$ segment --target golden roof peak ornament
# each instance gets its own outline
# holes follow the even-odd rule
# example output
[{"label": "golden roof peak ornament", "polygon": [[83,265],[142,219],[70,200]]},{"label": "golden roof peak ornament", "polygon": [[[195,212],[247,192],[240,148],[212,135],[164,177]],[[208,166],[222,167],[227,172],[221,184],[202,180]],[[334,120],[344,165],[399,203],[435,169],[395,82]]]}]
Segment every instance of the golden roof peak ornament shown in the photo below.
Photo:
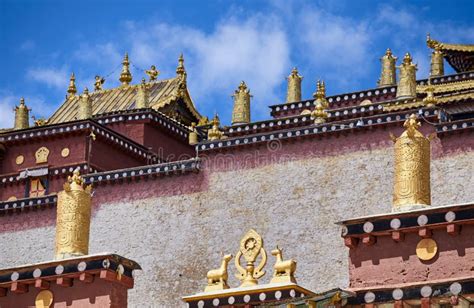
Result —
[{"label": "golden roof peak ornament", "polygon": [[25,103],[25,99],[22,97],[20,100],[20,104],[14,108],[15,114],[14,130],[15,129],[24,129],[29,127],[29,111],[31,111],[32,110],[28,108]]},{"label": "golden roof peak ornament", "polygon": [[211,122],[212,126],[208,131],[208,140],[214,141],[212,140],[218,140],[222,139],[226,137],[223,132],[219,129],[220,121],[219,116],[218,118],[217,112]]},{"label": "golden roof peak ornament", "polygon": [[155,65],[151,65],[150,69],[145,71],[145,72],[149,77],[149,81],[155,81],[157,78],[160,72],[160,71],[156,69]]},{"label": "golden roof peak ornament", "polygon": [[430,140],[427,138],[418,130],[421,125],[415,114],[411,114],[404,123],[405,130],[398,138],[392,137],[395,142],[395,175],[393,197],[394,212],[403,209],[410,209],[416,207],[430,205],[431,201],[430,190]]},{"label": "golden roof peak ornament", "polygon": [[75,75],[73,72],[70,77],[69,85],[67,91],[67,98],[74,97],[77,92],[77,89],[75,83]]},{"label": "golden roof peak ornament", "polygon": [[311,112],[311,116],[314,120],[314,123],[317,124],[325,123],[328,116],[328,114],[326,110],[329,106],[329,104],[326,98],[326,92],[325,85],[324,81],[317,80],[317,89],[313,96],[315,99],[315,109]]},{"label": "golden roof peak ornament", "polygon": [[298,71],[296,67],[294,67],[290,75],[286,78],[288,83],[287,90],[287,95],[286,102],[289,103],[294,102],[301,101],[301,84],[303,77],[298,74]]},{"label": "golden roof peak ornament", "polygon": [[252,96],[245,82],[242,80],[237,89],[232,96],[234,99],[234,103],[232,115],[232,125],[239,124],[250,123],[250,100]]},{"label": "golden roof peak ornament", "polygon": [[88,119],[88,118],[92,117],[92,104],[88,89],[89,88],[85,87],[83,92],[78,103],[78,114],[77,118],[80,120]]},{"label": "golden roof peak ornament", "polygon": [[398,81],[397,91],[396,95],[397,99],[407,99],[416,97],[416,75],[417,65],[412,63],[412,58],[410,54],[406,53],[403,59],[402,64],[398,67],[400,72],[399,83]]},{"label": "golden roof peak ornament", "polygon": [[[254,229],[250,229],[240,241],[240,246],[235,259],[235,265],[240,274],[236,274],[236,276],[242,282],[240,287],[249,286],[253,286],[258,284],[258,279],[265,275],[265,270],[263,269],[267,261],[267,255],[263,245],[263,239]],[[241,266],[241,257],[243,257],[246,262],[245,268]],[[255,262],[260,255],[261,261],[257,267],[255,267]]]},{"label": "golden roof peak ornament", "polygon": [[148,108],[149,106],[148,95],[148,91],[145,78],[142,78],[142,81],[138,88],[137,94],[136,107],[137,108]]},{"label": "golden roof peak ornament", "polygon": [[296,283],[296,278],[295,280],[294,274],[296,270],[296,261],[291,259],[287,260],[283,260],[282,251],[277,245],[276,249],[272,250],[271,254],[276,257],[276,261],[274,265],[274,272],[273,277],[269,283],[280,283],[289,282]]},{"label": "golden roof peak ornament", "polygon": [[423,100],[424,103],[427,108],[433,108],[438,102],[437,98],[434,96],[434,92],[435,88],[431,83],[431,78],[428,78],[428,86],[426,87],[426,91],[427,95]]},{"label": "golden roof peak ornament", "polygon": [[439,46],[435,46],[434,49],[431,54],[430,73],[430,77],[439,77],[444,75],[444,55]]},{"label": "golden roof peak ornament", "polygon": [[132,80],[132,76],[129,69],[130,64],[129,62],[128,53],[126,53],[122,62],[122,69],[119,80],[121,82],[122,86],[128,86],[129,84]]},{"label": "golden roof peak ornament", "polygon": [[190,128],[190,132],[188,136],[188,141],[190,145],[194,145],[198,143],[199,142],[199,138],[198,133],[196,127],[196,122],[192,122]]},{"label": "golden roof peak ornament", "polygon": [[103,89],[102,87],[105,82],[105,78],[104,78],[100,76],[96,75],[95,78],[94,87],[94,91],[101,91]]},{"label": "golden roof peak ornament", "polygon": [[63,185],[64,190],[58,193],[57,210],[56,235],[55,255],[56,259],[61,259],[78,256],[87,255],[89,246],[89,239],[91,212],[91,186],[86,186],[78,168],[74,170],[73,175],[68,177],[67,182]]},{"label": "golden roof peak ornament", "polygon": [[380,87],[391,86],[396,85],[396,65],[395,65],[398,58],[394,56],[393,56],[392,52],[390,48],[387,48],[385,54],[380,60],[382,64],[382,69],[381,76],[379,80],[378,85]]},{"label": "golden roof peak ornament", "polygon": [[178,76],[185,77],[186,75],[186,71],[184,65],[184,57],[182,53],[181,53],[178,59],[178,65],[176,69],[176,73]]}]

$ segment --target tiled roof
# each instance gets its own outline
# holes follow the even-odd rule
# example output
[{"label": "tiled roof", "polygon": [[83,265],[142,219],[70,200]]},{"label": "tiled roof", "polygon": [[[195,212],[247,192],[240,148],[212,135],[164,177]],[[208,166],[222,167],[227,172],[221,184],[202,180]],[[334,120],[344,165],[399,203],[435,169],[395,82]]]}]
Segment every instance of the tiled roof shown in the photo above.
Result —
[{"label": "tiled roof", "polygon": [[[92,109],[93,115],[101,114],[121,110],[127,110],[136,108],[135,103],[139,85],[131,85],[129,86],[121,87],[92,92],[90,96],[92,103]],[[157,110],[166,106],[180,97],[181,78],[178,77],[170,79],[147,82],[148,94],[150,107]],[[80,96],[76,95],[67,99],[56,111],[49,119],[50,124],[65,122],[75,120],[77,116],[77,106],[79,102]],[[184,100],[191,113],[198,118],[201,118],[190,98],[189,94],[186,89]]]}]

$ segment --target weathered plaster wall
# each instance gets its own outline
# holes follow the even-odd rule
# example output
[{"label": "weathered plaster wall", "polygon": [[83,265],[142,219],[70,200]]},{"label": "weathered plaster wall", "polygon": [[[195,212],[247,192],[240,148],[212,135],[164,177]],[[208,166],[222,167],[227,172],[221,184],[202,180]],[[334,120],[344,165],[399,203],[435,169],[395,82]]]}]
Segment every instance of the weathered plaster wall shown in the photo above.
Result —
[{"label": "weathered plaster wall", "polygon": [[[338,138],[316,139],[310,141],[269,145],[270,149],[250,148],[237,155],[238,167],[218,168],[210,164],[200,173],[115,185],[98,186],[95,191],[90,253],[109,251],[136,260],[144,269],[136,275],[135,288],[129,292],[130,307],[145,307],[156,306],[181,307],[180,297],[204,290],[206,270],[219,266],[221,251],[236,254],[241,236],[250,228],[254,228],[264,237],[266,250],[270,250],[277,244],[284,249],[284,257],[298,260],[297,279],[302,285],[316,291],[348,285],[348,249],[344,247],[339,228],[334,222],[347,218],[390,211],[393,170],[393,149],[390,143],[372,137],[351,135]],[[54,253],[54,209],[13,216],[0,217],[0,266],[4,267],[51,259]],[[473,177],[474,153],[464,139],[464,148],[451,149],[436,140],[432,164],[432,197],[434,205],[458,203],[474,200]],[[261,282],[269,282],[274,258],[269,254],[268,272]],[[230,268],[231,286],[237,286],[234,267],[232,262]],[[299,155],[288,156],[289,161],[281,162],[282,158],[291,153],[304,153]],[[380,139],[387,140],[387,132],[382,130]],[[210,156],[211,161],[217,161],[220,157]]]}]

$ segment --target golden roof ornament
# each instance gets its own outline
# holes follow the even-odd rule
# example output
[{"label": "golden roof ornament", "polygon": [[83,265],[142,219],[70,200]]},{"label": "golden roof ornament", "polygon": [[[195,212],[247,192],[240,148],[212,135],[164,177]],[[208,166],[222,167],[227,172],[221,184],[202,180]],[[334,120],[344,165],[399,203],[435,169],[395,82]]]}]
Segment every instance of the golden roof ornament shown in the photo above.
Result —
[{"label": "golden roof ornament", "polygon": [[438,102],[437,98],[434,96],[434,92],[435,88],[434,87],[431,83],[431,78],[428,78],[428,85],[426,89],[427,96],[422,100],[427,108],[433,108]]},{"label": "golden roof ornament", "polygon": [[216,113],[212,121],[211,122],[212,126],[208,131],[208,140],[212,141],[215,140],[219,140],[225,138],[224,134],[219,128],[220,122],[219,118],[217,114]]},{"label": "golden roof ornament", "polygon": [[55,255],[56,259],[61,259],[78,256],[87,255],[89,246],[89,239],[91,212],[91,185],[87,186],[80,174],[79,169],[76,169],[64,185],[63,190],[58,193],[57,210],[56,235]]},{"label": "golden roof ornament", "polygon": [[430,142],[429,138],[424,137],[418,129],[421,125],[418,121],[416,115],[412,114],[404,123],[405,131],[396,139],[392,134],[392,138],[395,142],[395,173],[393,197],[393,201],[394,211],[413,208],[430,205],[431,201],[430,190]]},{"label": "golden roof ornament", "polygon": [[239,124],[245,124],[250,123],[250,99],[252,96],[244,81],[241,82],[238,88],[232,96],[234,99],[234,103],[232,115],[232,125]]},{"label": "golden roof ornament", "polygon": [[291,71],[291,74],[286,78],[288,83],[287,88],[287,94],[286,103],[296,102],[301,101],[301,84],[303,77],[298,74],[298,71],[296,67]]},{"label": "golden roof ornament", "polygon": [[228,272],[227,270],[229,261],[232,259],[233,255],[231,254],[226,254],[222,258],[221,266],[217,269],[215,269],[208,271],[207,276],[208,283],[205,288],[205,292],[220,290],[229,289],[229,286],[227,282],[228,278]]},{"label": "golden roof ornament", "polygon": [[378,87],[392,86],[396,85],[396,65],[397,57],[393,56],[392,52],[390,48],[387,48],[385,55],[380,59],[380,60],[382,64],[382,69],[381,76],[378,82]]},{"label": "golden roof ornament", "polygon": [[80,98],[78,105],[78,114],[77,118],[78,120],[82,120],[87,119],[92,117],[92,104],[88,89],[86,86]]},{"label": "golden roof ornament", "polygon": [[35,116],[31,117],[33,118],[35,126],[36,127],[47,125],[49,121],[43,117],[37,118]]},{"label": "golden roof ornament", "polygon": [[157,78],[160,72],[160,71],[156,69],[155,65],[151,65],[150,69],[145,71],[145,72],[149,77],[149,81],[155,81]]},{"label": "golden roof ornament", "polygon": [[94,87],[94,91],[101,91],[103,89],[102,87],[105,82],[105,78],[104,78],[100,76],[96,75],[95,78]]},{"label": "golden roof ornament", "polygon": [[[242,282],[240,287],[249,286],[253,286],[258,284],[258,279],[265,275],[265,270],[263,269],[267,261],[267,257],[266,252],[263,246],[263,239],[254,229],[250,229],[241,240],[239,250],[235,258],[235,265],[239,273],[235,275]],[[242,256],[246,262],[245,268],[240,265]],[[255,267],[255,262],[260,255],[261,261],[257,267]]]},{"label": "golden roof ornament", "polygon": [[296,278],[295,280],[294,274],[296,270],[296,262],[291,259],[287,260],[283,260],[282,251],[277,245],[276,249],[272,250],[271,254],[276,257],[276,261],[273,267],[274,271],[273,277],[269,283],[282,283],[289,282],[296,283]]},{"label": "golden roof ornament", "polygon": [[317,91],[312,95],[315,99],[315,108],[311,113],[311,117],[314,119],[314,123],[317,124],[325,123],[328,116],[328,114],[326,110],[329,106],[328,102],[326,98],[326,93],[324,81],[317,80]]},{"label": "golden roof ornament", "polygon": [[31,111],[32,110],[28,108],[25,103],[25,99],[22,97],[20,100],[20,104],[14,108],[15,114],[14,128],[15,130],[28,128],[29,126],[29,111]]},{"label": "golden roof ornament", "polygon": [[406,53],[403,59],[402,64],[398,67],[400,72],[399,83],[398,81],[397,91],[396,95],[397,99],[401,99],[416,98],[416,75],[417,65],[412,63],[412,59],[410,54]]},{"label": "golden roof ornament", "polygon": [[184,65],[184,57],[182,53],[181,53],[178,60],[178,65],[176,69],[176,72],[177,76],[178,76],[185,79],[187,74]]},{"label": "golden roof ornament", "polygon": [[73,72],[70,77],[69,85],[67,91],[67,98],[74,97],[77,92],[77,91],[75,83],[75,75]]},{"label": "golden roof ornament", "polygon": [[436,47],[432,52],[431,56],[430,71],[430,77],[439,77],[444,75],[444,58],[443,60],[444,55],[438,47]]},{"label": "golden roof ornament", "polygon": [[196,123],[192,121],[190,129],[192,131],[189,133],[188,140],[190,145],[194,145],[198,143],[199,141],[198,135],[196,127]]},{"label": "golden roof ornament", "polygon": [[128,53],[126,53],[123,60],[122,65],[122,69],[119,80],[121,82],[122,86],[128,86],[129,84],[132,80],[132,76],[129,69],[130,64],[129,62]]},{"label": "golden roof ornament", "polygon": [[137,93],[136,108],[148,108],[149,106],[148,90],[147,87],[145,78],[142,78],[142,81],[138,88]]}]

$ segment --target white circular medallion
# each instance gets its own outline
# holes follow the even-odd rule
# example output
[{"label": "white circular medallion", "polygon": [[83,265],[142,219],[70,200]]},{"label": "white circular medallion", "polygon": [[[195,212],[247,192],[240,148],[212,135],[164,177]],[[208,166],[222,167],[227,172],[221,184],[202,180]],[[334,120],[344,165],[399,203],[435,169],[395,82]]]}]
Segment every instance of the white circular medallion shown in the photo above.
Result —
[{"label": "white circular medallion", "polygon": [[396,218],[395,218],[391,220],[390,223],[391,228],[396,230],[400,228],[401,227],[401,223],[400,219]]},{"label": "white circular medallion", "polygon": [[365,222],[363,226],[363,228],[364,232],[369,233],[370,233],[374,230],[374,226],[373,223],[369,222]]},{"label": "white circular medallion", "polygon": [[456,214],[454,212],[450,211],[446,213],[445,216],[445,220],[448,222],[453,222],[456,218]]},{"label": "white circular medallion", "polygon": [[250,295],[246,294],[248,295],[245,295],[243,299],[245,303],[251,302],[250,301],[251,298]]},{"label": "white circular medallion", "polygon": [[432,292],[432,288],[429,286],[423,286],[420,291],[420,294],[424,297],[426,298],[431,296]]},{"label": "white circular medallion", "polygon": [[58,276],[59,275],[63,273],[64,271],[64,267],[62,265],[58,265],[57,267],[56,265],[55,272]]},{"label": "white circular medallion", "polygon": [[228,304],[232,304],[230,305],[234,304],[235,300],[236,299],[232,296],[228,298]]},{"label": "white circular medallion", "polygon": [[395,300],[401,300],[403,297],[403,290],[399,289],[395,289],[394,291],[393,289],[392,295]]},{"label": "white circular medallion", "polygon": [[217,298],[213,299],[212,303],[214,307],[215,305],[215,307],[219,306],[220,301],[218,300],[220,299]]},{"label": "white circular medallion", "polygon": [[364,301],[367,303],[371,303],[375,301],[375,294],[372,292],[368,292],[366,293],[365,293],[364,297]]},{"label": "white circular medallion", "polygon": [[278,301],[280,299],[282,294],[281,291],[276,291],[275,293],[275,297]]},{"label": "white circular medallion", "polygon": [[42,272],[41,269],[38,268],[34,270],[33,275],[34,278],[38,278],[40,277]]},{"label": "white circular medallion", "polygon": [[455,282],[451,284],[449,288],[450,291],[453,295],[457,295],[461,293],[462,289],[462,285],[460,284],[461,283]]},{"label": "white circular medallion", "polygon": [[198,308],[203,308],[205,303],[203,302],[205,301],[201,300],[198,302]]},{"label": "white circular medallion", "polygon": [[79,263],[77,267],[78,270],[80,271],[84,271],[87,267],[87,266],[86,262],[83,261]]},{"label": "white circular medallion", "polygon": [[425,215],[420,215],[417,219],[418,224],[421,226],[423,226],[427,224],[428,222],[428,217]]},{"label": "white circular medallion", "polygon": [[290,290],[290,293],[289,293],[292,298],[294,298],[296,295],[296,293],[294,289]]},{"label": "white circular medallion", "polygon": [[11,280],[13,281],[17,281],[19,278],[19,273],[17,272],[13,272],[11,275]]},{"label": "white circular medallion", "polygon": [[260,293],[259,296],[260,301],[265,301],[266,298],[266,294],[264,293]]}]

